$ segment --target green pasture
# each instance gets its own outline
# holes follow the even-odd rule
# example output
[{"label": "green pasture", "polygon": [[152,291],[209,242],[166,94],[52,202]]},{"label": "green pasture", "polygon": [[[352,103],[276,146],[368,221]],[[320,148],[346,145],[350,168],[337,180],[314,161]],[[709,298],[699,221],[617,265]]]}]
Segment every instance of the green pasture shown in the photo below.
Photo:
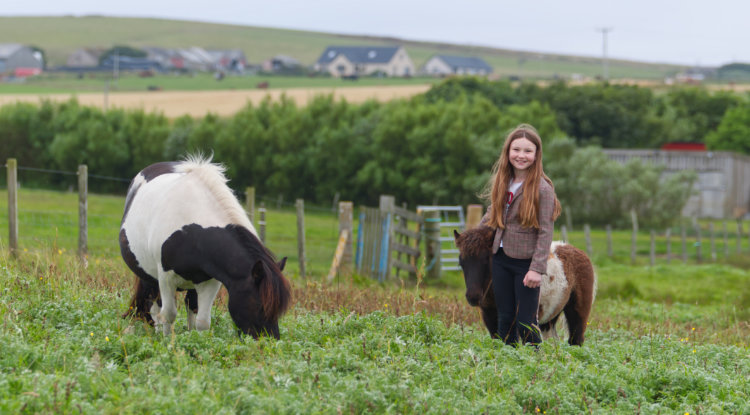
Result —
[{"label": "green pasture", "polygon": [[[660,257],[655,267],[648,264],[649,231],[638,234],[638,260],[630,265],[629,230],[614,230],[615,256],[607,257],[604,230],[592,231],[598,291],[583,348],[552,339],[538,349],[505,347],[489,338],[474,309],[465,304],[460,273],[447,273],[438,281],[414,281],[407,278],[380,283],[357,276],[323,283],[336,245],[337,217],[329,207],[306,206],[305,219],[309,279],[298,277],[295,210],[261,198],[268,207],[267,245],[279,256],[288,256],[294,303],[280,323],[282,340],[238,338],[221,296],[216,300],[210,332],[187,332],[184,312],[180,308],[174,334],[165,337],[139,322],[121,319],[131,294],[133,276],[121,261],[116,236],[124,200],[121,196],[89,195],[90,257],[86,267],[76,259],[77,194],[21,188],[19,199],[21,253],[10,259],[7,248],[7,193],[0,192],[0,322],[0,413],[337,413],[341,412],[410,413],[750,413],[750,276],[747,239],[743,240],[742,253],[698,264],[692,255],[687,264]],[[568,235],[574,245],[585,248],[583,232],[576,225]]]},{"label": "green pasture", "polygon": [[438,78],[419,77],[407,78],[389,78],[363,77],[355,81],[322,76],[316,77],[259,75],[229,75],[218,81],[209,73],[198,73],[190,75],[157,74],[151,77],[142,77],[132,73],[122,73],[115,81],[110,73],[90,73],[80,78],[71,73],[47,73],[39,76],[29,78],[21,83],[10,83],[0,84],[0,94],[50,94],[55,93],[134,92],[132,91],[157,94],[161,91],[198,91],[221,90],[245,90],[256,89],[258,83],[267,82],[269,89],[314,88],[328,88],[362,86],[396,86],[430,84],[438,82]]},{"label": "green pasture", "polygon": [[[327,46],[382,46],[403,45],[418,69],[432,56],[438,54],[483,57],[494,69],[496,74],[503,76],[513,75],[525,78],[569,78],[572,73],[592,77],[602,74],[601,58],[595,57],[579,57],[499,49],[475,46],[410,41],[398,39],[343,35],[327,33],[256,27],[156,19],[104,17],[100,16],[68,17],[0,17],[0,39],[13,39],[20,43],[37,46],[45,51],[48,63],[51,67],[64,65],[69,55],[79,48],[92,47],[110,48],[116,45],[125,45],[136,48],[148,47],[185,48],[195,46],[211,49],[242,49],[251,64],[258,64],[280,54],[292,56],[306,66],[315,63]],[[616,60],[609,60],[609,73],[612,78],[662,79],[681,70],[681,66]],[[483,44],[478,38],[474,44]]]}]

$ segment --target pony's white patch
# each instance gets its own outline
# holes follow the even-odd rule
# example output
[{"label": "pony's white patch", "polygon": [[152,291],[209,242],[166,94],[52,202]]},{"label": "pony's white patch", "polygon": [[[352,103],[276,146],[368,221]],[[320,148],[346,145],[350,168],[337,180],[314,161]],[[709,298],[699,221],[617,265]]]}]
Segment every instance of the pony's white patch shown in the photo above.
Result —
[{"label": "pony's white patch", "polygon": [[555,316],[561,313],[569,298],[570,292],[568,280],[565,274],[562,262],[555,253],[557,247],[565,244],[557,241],[552,243],[550,250],[551,253],[547,263],[547,273],[542,275],[542,281],[540,289],[540,307],[543,313],[538,315],[538,321],[540,325],[546,323]]},{"label": "pony's white patch", "polygon": [[176,172],[194,175],[196,179],[202,181],[210,192],[217,203],[224,211],[228,216],[231,223],[241,225],[249,229],[253,234],[257,236],[257,232],[252,224],[249,220],[247,214],[238,202],[236,197],[231,190],[226,184],[228,180],[224,174],[226,169],[223,165],[212,163],[210,159],[203,158],[199,156],[188,156],[185,161],[179,164],[175,168]]}]

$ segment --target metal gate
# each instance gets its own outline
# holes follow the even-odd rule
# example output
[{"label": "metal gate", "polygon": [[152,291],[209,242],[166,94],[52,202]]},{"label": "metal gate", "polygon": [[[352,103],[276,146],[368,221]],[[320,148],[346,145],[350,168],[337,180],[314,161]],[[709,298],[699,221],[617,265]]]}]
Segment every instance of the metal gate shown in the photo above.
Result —
[{"label": "metal gate", "polygon": [[461,269],[458,263],[459,259],[459,250],[455,247],[453,234],[452,230],[464,231],[466,226],[464,211],[462,206],[418,206],[417,212],[435,211],[439,211],[441,219],[440,224],[441,229],[440,244],[440,255],[441,271],[453,271]]}]

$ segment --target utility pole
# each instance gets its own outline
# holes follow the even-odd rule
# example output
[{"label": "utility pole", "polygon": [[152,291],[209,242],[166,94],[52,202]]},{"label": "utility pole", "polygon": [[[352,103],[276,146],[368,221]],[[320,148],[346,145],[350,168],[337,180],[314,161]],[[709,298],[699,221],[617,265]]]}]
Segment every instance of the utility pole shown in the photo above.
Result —
[{"label": "utility pole", "polygon": [[603,70],[603,77],[605,81],[609,80],[608,60],[607,53],[607,36],[610,31],[612,31],[612,28],[597,28],[597,32],[598,31],[602,33],[603,47],[603,56],[602,60]]}]

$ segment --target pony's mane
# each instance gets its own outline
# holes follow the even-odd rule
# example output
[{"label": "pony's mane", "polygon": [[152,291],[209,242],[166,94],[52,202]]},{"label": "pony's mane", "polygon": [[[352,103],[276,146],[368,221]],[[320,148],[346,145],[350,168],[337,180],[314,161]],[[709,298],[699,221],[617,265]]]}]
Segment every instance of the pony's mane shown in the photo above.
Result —
[{"label": "pony's mane", "polygon": [[284,277],[274,256],[249,229],[245,229],[238,227],[237,229],[241,236],[240,239],[247,252],[254,258],[258,259],[263,267],[266,277],[261,284],[260,290],[261,300],[264,312],[267,318],[278,319],[287,309],[289,305],[290,295],[290,289],[288,281]]},{"label": "pony's mane", "polygon": [[189,155],[181,162],[176,166],[176,171],[179,172],[193,175],[206,185],[210,192],[215,197],[221,208],[227,215],[231,223],[243,226],[247,228],[254,234],[255,230],[248,218],[246,213],[240,204],[232,191],[226,184],[228,180],[225,175],[226,167],[220,164],[212,163],[212,156],[199,155]]},{"label": "pony's mane", "polygon": [[456,244],[460,251],[462,257],[477,257],[486,255],[490,255],[495,232],[493,228],[481,225],[477,227],[467,230],[460,234],[456,240]]}]

